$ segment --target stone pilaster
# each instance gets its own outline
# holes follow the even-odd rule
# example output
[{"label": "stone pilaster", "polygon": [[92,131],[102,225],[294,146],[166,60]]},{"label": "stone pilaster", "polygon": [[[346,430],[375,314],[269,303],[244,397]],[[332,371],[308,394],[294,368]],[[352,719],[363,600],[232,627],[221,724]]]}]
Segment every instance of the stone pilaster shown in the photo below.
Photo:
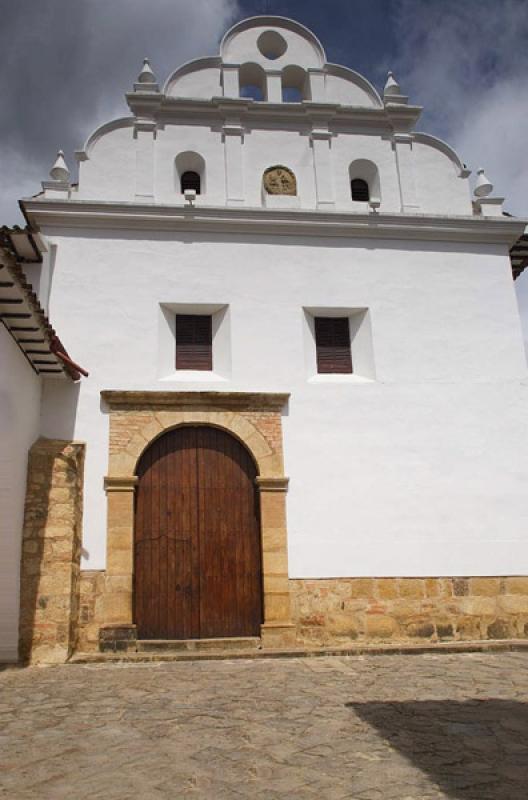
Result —
[{"label": "stone pilaster", "polygon": [[156,134],[156,123],[149,121],[137,122],[135,126],[136,148],[136,189],[135,196],[137,200],[144,199],[148,201],[152,201],[154,197],[154,150]]},{"label": "stone pilaster", "polygon": [[393,147],[395,152],[399,179],[401,203],[401,211],[406,212],[417,213],[420,207],[418,203],[416,189],[414,174],[413,154],[412,150],[413,144],[412,136],[408,134],[394,134],[393,139]]},{"label": "stone pilaster", "polygon": [[330,209],[335,206],[335,195],[333,179],[332,156],[331,149],[332,135],[327,122],[321,121],[316,129],[315,126],[311,133],[311,140],[313,152],[316,186],[317,208]]},{"label": "stone pilaster", "polygon": [[239,74],[239,65],[232,65],[224,63],[222,67],[222,75],[223,95],[226,97],[239,99],[240,95]]},{"label": "stone pilaster", "polygon": [[79,598],[80,555],[82,531],[82,512],[84,444],[40,438],[32,447],[29,454],[21,569],[20,656],[24,663],[64,663],[72,653],[76,645]]},{"label": "stone pilaster", "polygon": [[308,75],[310,100],[314,102],[322,103],[326,101],[325,77],[324,70],[319,68],[308,68]]},{"label": "stone pilaster", "polygon": [[280,70],[273,71],[269,69],[266,73],[267,97],[268,102],[278,103],[282,102],[282,71]]},{"label": "stone pilaster", "polygon": [[264,596],[264,623],[261,627],[262,646],[267,647],[281,647],[293,645],[295,641],[295,628],[291,620],[287,551],[286,507],[285,498],[288,486],[288,479],[283,477],[273,478],[262,478],[257,478],[260,495],[261,528],[262,542],[262,565]]},{"label": "stone pilaster", "polygon": [[222,129],[223,134],[225,157],[226,183],[226,199],[227,205],[243,205],[244,199],[243,151],[244,129],[239,120],[236,118],[231,120],[227,120]]},{"label": "stone pilaster", "polygon": [[133,610],[133,547],[134,519],[134,493],[138,478],[133,475],[105,478],[105,488],[108,500],[107,555],[107,565],[105,583],[105,623],[132,624]]}]

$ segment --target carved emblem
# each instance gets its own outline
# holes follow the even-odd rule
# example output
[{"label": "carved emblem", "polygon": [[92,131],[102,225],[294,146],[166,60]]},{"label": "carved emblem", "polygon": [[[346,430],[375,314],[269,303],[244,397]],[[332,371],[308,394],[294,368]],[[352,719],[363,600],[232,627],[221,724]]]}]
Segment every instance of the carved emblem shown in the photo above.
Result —
[{"label": "carved emblem", "polygon": [[278,165],[269,168],[265,170],[263,179],[266,192],[273,195],[296,195],[297,191],[296,178],[293,172],[289,168]]}]

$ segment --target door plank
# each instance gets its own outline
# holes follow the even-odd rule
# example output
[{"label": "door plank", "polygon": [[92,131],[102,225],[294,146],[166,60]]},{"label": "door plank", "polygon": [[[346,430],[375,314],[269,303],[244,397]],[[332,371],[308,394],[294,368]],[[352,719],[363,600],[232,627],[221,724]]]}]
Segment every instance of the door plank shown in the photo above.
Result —
[{"label": "door plank", "polygon": [[136,502],[134,592],[135,617],[139,638],[201,638],[258,635],[262,618],[262,586],[260,530],[255,482],[256,468],[249,454],[239,442],[227,432],[207,426],[188,426],[169,431],[153,443],[139,460]]}]

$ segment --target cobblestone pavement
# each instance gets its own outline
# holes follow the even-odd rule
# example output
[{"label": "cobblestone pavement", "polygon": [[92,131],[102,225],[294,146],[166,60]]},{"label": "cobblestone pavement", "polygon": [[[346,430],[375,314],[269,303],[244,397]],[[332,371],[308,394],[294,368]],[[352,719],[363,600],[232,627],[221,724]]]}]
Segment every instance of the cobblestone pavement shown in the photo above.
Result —
[{"label": "cobblestone pavement", "polygon": [[131,798],[193,800],[302,798],[374,800],[424,800],[428,798],[495,800],[528,800],[528,654],[527,653],[338,657],[270,660],[71,666],[0,671],[0,797],[54,800],[65,798],[120,800]]}]

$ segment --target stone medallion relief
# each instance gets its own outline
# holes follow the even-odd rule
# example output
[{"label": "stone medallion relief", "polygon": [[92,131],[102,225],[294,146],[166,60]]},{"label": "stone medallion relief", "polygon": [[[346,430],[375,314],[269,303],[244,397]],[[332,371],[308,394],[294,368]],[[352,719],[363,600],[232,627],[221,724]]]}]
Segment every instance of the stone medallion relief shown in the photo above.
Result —
[{"label": "stone medallion relief", "polygon": [[269,194],[274,195],[297,195],[297,187],[295,174],[289,168],[278,165],[269,168],[265,170],[263,178],[265,191]]}]

